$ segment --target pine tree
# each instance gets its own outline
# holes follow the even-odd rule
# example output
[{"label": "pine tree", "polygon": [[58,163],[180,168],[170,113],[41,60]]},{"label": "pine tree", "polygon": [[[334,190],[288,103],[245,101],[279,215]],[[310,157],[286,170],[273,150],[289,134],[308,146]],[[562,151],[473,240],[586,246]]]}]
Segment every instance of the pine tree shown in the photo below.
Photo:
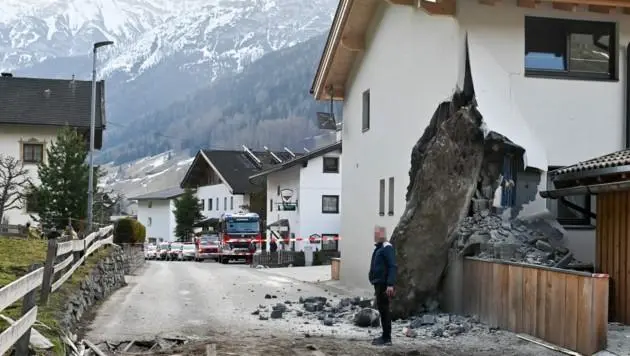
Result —
[{"label": "pine tree", "polygon": [[[69,218],[73,219],[72,224],[75,231],[83,231],[86,226],[87,204],[89,173],[89,167],[86,161],[88,153],[84,137],[75,130],[67,127],[60,130],[55,140],[47,149],[47,159],[38,165],[38,172],[40,185],[32,188],[37,198],[37,206],[36,211],[39,216],[40,222],[44,228],[53,228],[62,229],[67,226]],[[96,192],[98,168],[95,168],[94,191]]]},{"label": "pine tree", "polygon": [[181,241],[188,241],[193,229],[193,224],[202,219],[203,215],[201,214],[199,201],[193,193],[191,189],[187,188],[182,196],[175,200],[175,207],[174,212],[176,224],[175,234]]}]

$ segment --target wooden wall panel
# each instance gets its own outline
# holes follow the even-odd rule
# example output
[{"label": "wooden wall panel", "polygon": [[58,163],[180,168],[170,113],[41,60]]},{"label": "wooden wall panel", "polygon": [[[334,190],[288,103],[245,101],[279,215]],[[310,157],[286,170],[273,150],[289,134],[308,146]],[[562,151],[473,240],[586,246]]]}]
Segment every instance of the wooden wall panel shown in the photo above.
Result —
[{"label": "wooden wall panel", "polygon": [[477,315],[484,323],[517,333],[525,333],[583,354],[592,354],[605,349],[607,340],[608,300],[609,277],[604,274],[594,274],[500,261],[490,261],[473,258],[465,258],[464,263],[463,289],[464,312],[469,315]]},{"label": "wooden wall panel", "polygon": [[630,244],[629,240],[630,234],[630,191],[624,192],[614,192],[599,194],[597,198],[597,227],[596,250],[596,272],[610,275],[609,298],[609,314],[610,320],[630,325]]}]

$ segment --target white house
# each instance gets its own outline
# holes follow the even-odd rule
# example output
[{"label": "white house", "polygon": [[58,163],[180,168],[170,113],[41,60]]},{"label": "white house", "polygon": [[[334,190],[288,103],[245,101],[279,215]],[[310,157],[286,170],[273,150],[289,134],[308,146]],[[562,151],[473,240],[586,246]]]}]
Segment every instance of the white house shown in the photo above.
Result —
[{"label": "white house", "polygon": [[249,181],[250,176],[263,170],[274,166],[293,157],[290,152],[255,152],[244,147],[243,151],[235,150],[200,150],[195,157],[181,183],[181,188],[192,188],[196,190],[196,196],[200,201],[202,213],[206,218],[219,218],[224,212],[235,212],[245,208],[253,212],[264,212],[264,191]]},{"label": "white house", "polygon": [[[374,225],[384,225],[389,236],[405,208],[405,191],[409,181],[410,153],[439,103],[450,98],[457,87],[462,88],[467,52],[479,110],[488,128],[502,134],[526,149],[526,166],[542,171],[542,180],[537,190],[546,190],[546,171],[629,147],[627,95],[627,44],[630,39],[630,20],[627,1],[559,1],[507,0],[501,1],[443,0],[436,2],[421,0],[341,0],[311,90],[317,100],[343,100],[343,140],[344,150],[342,188],[346,208],[342,215],[340,250],[344,256],[341,279],[349,283],[367,285],[366,274],[371,251]],[[550,209],[565,226],[570,247],[578,259],[591,263],[594,258],[594,220],[564,204],[539,198],[527,207],[528,213]],[[595,211],[594,197],[582,196],[573,198],[573,203],[587,210]]]},{"label": "white house", "polygon": [[175,230],[176,224],[174,212],[175,208],[175,200],[185,192],[179,187],[171,188],[142,195],[131,198],[129,200],[136,200],[138,204],[137,213],[137,220],[146,227],[146,235],[147,239],[156,239],[156,241],[176,241]]},{"label": "white house", "polygon": [[[85,135],[86,143],[89,142],[91,91],[91,81],[86,81],[13,77],[10,73],[3,73],[0,77],[0,154],[8,155],[20,160],[35,185],[39,182],[37,167],[38,162],[47,161],[46,150],[56,137],[59,129],[65,126],[73,127]],[[105,127],[104,96],[104,83],[102,80],[97,87],[97,104],[95,134],[95,148],[100,149],[102,145],[102,138]],[[6,211],[0,224],[23,225],[29,222],[33,223],[31,217],[33,205],[24,200],[22,209],[10,209]]]},{"label": "white house", "polygon": [[338,250],[338,241],[341,225],[341,160],[342,142],[336,142],[313,150],[299,157],[295,157],[276,166],[251,176],[250,180],[255,183],[266,176],[267,205],[266,217],[271,230],[277,230],[277,235],[283,239],[291,238],[291,244],[286,244],[285,249],[294,248],[299,251],[306,245],[310,244],[320,250]]}]

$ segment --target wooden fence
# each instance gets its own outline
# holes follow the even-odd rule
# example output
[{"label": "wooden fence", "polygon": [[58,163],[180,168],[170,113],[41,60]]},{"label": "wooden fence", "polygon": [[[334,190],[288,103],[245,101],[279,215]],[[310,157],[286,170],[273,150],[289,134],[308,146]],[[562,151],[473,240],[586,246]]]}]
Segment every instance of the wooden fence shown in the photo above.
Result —
[{"label": "wooden fence", "polygon": [[33,266],[30,272],[26,275],[0,289],[0,312],[9,306],[22,299],[22,317],[0,334],[0,355],[4,354],[15,345],[16,356],[28,355],[31,326],[37,320],[36,289],[40,288],[40,305],[46,305],[49,295],[59,289],[83,263],[87,257],[101,247],[113,243],[113,226],[109,226],[89,235],[85,239],[60,242],[55,239],[48,239],[47,259],[43,267]]},{"label": "wooden fence", "polygon": [[606,348],[607,336],[609,276],[604,274],[596,274],[500,261],[489,261],[469,257],[463,260],[462,277],[462,305],[464,313],[479,316],[480,320],[491,326],[519,333],[529,334],[552,343],[581,353],[590,355]]}]

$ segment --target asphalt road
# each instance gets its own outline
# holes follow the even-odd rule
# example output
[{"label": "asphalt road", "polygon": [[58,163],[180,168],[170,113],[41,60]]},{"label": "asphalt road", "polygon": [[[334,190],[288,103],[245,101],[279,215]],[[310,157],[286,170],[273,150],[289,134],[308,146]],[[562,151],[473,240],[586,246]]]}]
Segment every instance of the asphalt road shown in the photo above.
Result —
[{"label": "asphalt road", "polygon": [[[260,305],[271,305],[288,300],[295,302],[302,296],[326,296],[334,299],[335,294],[311,283],[305,283],[242,265],[210,263],[149,261],[138,276],[127,276],[128,286],[119,290],[100,306],[84,337],[94,343],[139,340],[153,340],[157,335],[166,336],[172,335],[230,340],[232,354],[285,355],[277,350],[289,350],[304,342],[314,343],[328,354],[356,355],[345,351],[349,344],[360,355],[398,355],[398,353],[384,353],[371,347],[367,341],[374,337],[376,331],[357,328],[351,325],[324,326],[320,322],[297,317],[293,314],[282,319],[262,320],[250,313]],[[460,336],[448,339],[439,338],[427,340],[411,339],[401,336],[395,340],[402,355],[408,350],[425,351],[416,355],[499,355],[503,354],[544,356],[557,354],[535,345],[518,339],[512,334],[494,333],[481,335]],[[275,299],[265,299],[266,294],[275,295]],[[287,353],[294,356],[303,353]],[[226,347],[224,341],[220,347]]]}]

